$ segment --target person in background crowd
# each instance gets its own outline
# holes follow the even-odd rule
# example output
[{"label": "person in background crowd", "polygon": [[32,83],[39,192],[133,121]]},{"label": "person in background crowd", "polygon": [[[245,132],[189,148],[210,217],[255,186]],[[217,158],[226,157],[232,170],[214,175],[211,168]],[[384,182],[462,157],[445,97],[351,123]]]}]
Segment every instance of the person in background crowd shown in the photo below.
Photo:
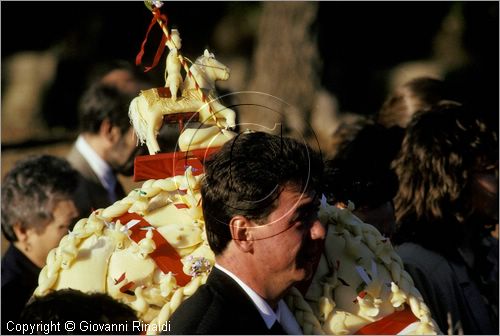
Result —
[{"label": "person in background crowd", "polygon": [[375,117],[376,121],[387,128],[396,127],[406,128],[413,116],[418,111],[425,110],[436,104],[440,101],[446,99],[453,99],[447,91],[446,84],[441,80],[428,77],[418,77],[409,81],[398,88],[386,98],[380,110]]},{"label": "person in background crowd", "polygon": [[393,200],[398,188],[397,176],[391,168],[391,162],[398,153],[401,143],[403,134],[395,129],[387,129],[380,125],[370,122],[359,130],[355,130],[354,134],[345,134],[346,140],[340,144],[336,155],[325,162],[325,194],[330,204],[347,207],[348,201],[352,201],[356,207],[353,213],[366,223],[372,224],[385,236],[390,238],[395,230],[395,218]]},{"label": "person in background crowd", "polygon": [[150,80],[136,67],[124,60],[116,59],[96,64],[90,72],[87,81],[87,87],[91,86],[95,83],[99,82],[103,84],[116,87],[120,91],[136,95],[140,94],[140,90],[148,87]]},{"label": "person in background crowd", "polygon": [[72,166],[79,171],[83,177],[80,182],[76,200],[81,216],[88,216],[92,210],[105,207],[124,197],[126,192],[118,180],[118,175],[132,176],[134,169],[134,160],[137,155],[142,155],[147,153],[145,146],[136,146],[136,142],[128,115],[129,104],[133,98],[150,85],[148,79],[140,73],[128,62],[121,60],[112,60],[96,64],[88,76],[88,87],[80,99],[78,112],[80,133],[67,157]]},{"label": "person in background crowd", "polygon": [[206,284],[202,286],[175,311],[171,318],[171,333],[178,334],[302,334],[302,330],[282,299],[291,287],[312,277],[324,245],[325,229],[318,219],[321,178],[323,167],[322,160],[306,145],[291,139],[258,132],[241,134],[225,144],[205,165],[205,174],[201,190],[204,216],[208,241],[216,257],[216,263],[209,276]]},{"label": "person in background crowd", "polygon": [[125,190],[118,180],[117,175],[121,173],[131,175],[133,171],[133,159],[137,155],[136,138],[128,116],[128,110],[130,102],[135,95],[119,91],[116,87],[98,82],[91,86],[84,94],[80,103],[80,134],[71,150],[67,156],[68,161],[82,175],[76,195],[77,206],[82,217],[88,216],[92,210],[106,207],[125,196]]},{"label": "person in background crowd", "polygon": [[[53,334],[58,335],[140,335],[142,330],[137,317],[132,308],[104,293],[84,293],[78,290],[70,289],[62,289],[40,297],[36,297],[24,308],[20,318],[21,323],[33,326],[49,325],[53,327],[48,329],[36,329],[34,334],[41,335]],[[70,322],[69,326],[75,326],[72,331],[66,322]]]},{"label": "person in background crowd", "polygon": [[2,333],[6,334],[5,326],[8,321],[15,321],[19,318],[19,314],[37,286],[39,272],[45,264],[47,256],[50,250],[56,247],[61,239],[68,231],[78,217],[78,212],[73,199],[73,194],[77,186],[78,174],[65,159],[47,155],[36,155],[17,162],[14,166],[6,175],[2,183],[1,224],[3,233],[10,244],[2,260],[1,270],[2,278]]},{"label": "person in background crowd", "polygon": [[[484,229],[498,223],[498,139],[496,131],[470,110],[457,103],[440,103],[429,110],[416,114],[407,129],[399,156],[393,163],[399,179],[399,189],[395,198],[396,218],[399,227],[396,237],[397,251],[431,311],[433,317],[444,332],[450,334],[498,334],[498,267],[493,275],[495,265],[491,263],[487,268],[490,281],[496,282],[496,293],[490,291],[484,284],[484,265],[479,266],[487,260],[480,250]],[[478,199],[490,199],[479,203]]]}]

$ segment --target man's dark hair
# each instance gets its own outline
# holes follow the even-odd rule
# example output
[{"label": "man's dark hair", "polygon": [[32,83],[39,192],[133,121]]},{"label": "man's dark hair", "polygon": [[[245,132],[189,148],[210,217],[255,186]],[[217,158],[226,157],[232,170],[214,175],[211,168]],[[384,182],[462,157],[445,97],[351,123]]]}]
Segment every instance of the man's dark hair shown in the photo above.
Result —
[{"label": "man's dark hair", "polygon": [[7,173],[2,182],[1,199],[1,220],[2,230],[6,238],[11,242],[18,241],[12,227],[18,222],[23,228],[36,228],[39,232],[43,232],[46,222],[52,219],[52,213],[57,203],[62,200],[72,199],[78,183],[78,174],[65,159],[48,155],[33,155],[15,163],[14,167]]},{"label": "man's dark hair", "polygon": [[439,253],[448,254],[454,251],[464,237],[465,224],[471,215],[470,190],[473,173],[498,162],[498,141],[497,132],[470,110],[459,104],[453,103],[437,104],[429,111],[416,114],[407,129],[399,156],[393,164],[399,179],[399,190],[395,199],[396,219],[401,228],[395,241],[413,241]]},{"label": "man's dark hair", "polygon": [[126,133],[131,126],[128,112],[130,103],[135,96],[131,94],[122,92],[114,86],[100,83],[95,83],[84,93],[80,101],[79,108],[79,117],[80,129],[82,132],[97,133],[103,121],[108,119],[112,126],[118,126],[122,134]]},{"label": "man's dark hair", "polygon": [[203,211],[208,241],[211,248],[216,254],[220,254],[226,247],[231,238],[229,223],[232,217],[236,215],[242,215],[251,220],[260,221],[265,219],[277,206],[277,200],[284,187],[290,183],[301,191],[316,190],[320,193],[320,189],[323,165],[320,155],[312,151],[310,147],[293,139],[259,132],[241,134],[225,144],[210,160],[205,161],[205,174],[201,188]]},{"label": "man's dark hair", "polygon": [[[101,293],[84,293],[78,290],[70,289],[62,289],[40,297],[35,297],[33,301],[26,306],[21,314],[20,322],[33,325],[50,322],[55,324],[60,322],[60,329],[51,333],[54,334],[112,334],[110,335],[123,334],[127,335],[134,334],[139,334],[140,329],[134,333],[133,323],[138,320],[136,315],[133,309],[125,304],[114,299],[107,294]],[[103,329],[98,331],[87,329],[89,323],[102,325]],[[65,322],[69,321],[74,322],[75,329],[71,331],[65,328]],[[47,334],[42,330],[34,330],[39,335]],[[108,331],[105,329],[106,325],[115,329]],[[81,321],[86,323],[82,325],[86,328],[81,329]]]}]

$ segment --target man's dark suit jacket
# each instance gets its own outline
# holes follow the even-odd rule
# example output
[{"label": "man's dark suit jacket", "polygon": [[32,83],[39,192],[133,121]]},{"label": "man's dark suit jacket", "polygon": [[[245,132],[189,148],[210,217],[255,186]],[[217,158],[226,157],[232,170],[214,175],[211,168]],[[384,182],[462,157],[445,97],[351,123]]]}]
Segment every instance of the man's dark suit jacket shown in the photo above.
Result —
[{"label": "man's dark suit jacket", "polygon": [[240,334],[271,334],[259,312],[251,299],[237,283],[230,277],[220,270],[214,267],[211,272],[205,285],[201,286],[192,296],[182,303],[170,318],[170,334],[231,334],[235,335]]},{"label": "man's dark suit jacket", "polygon": [[[74,169],[80,173],[78,186],[75,195],[75,202],[82,218],[89,216],[93,210],[106,207],[112,204],[106,189],[101,183],[99,179],[85,159],[74,145],[70,152],[66,157]],[[117,179],[117,185],[115,189],[117,200],[121,199],[125,196],[125,192],[119,181]]]}]

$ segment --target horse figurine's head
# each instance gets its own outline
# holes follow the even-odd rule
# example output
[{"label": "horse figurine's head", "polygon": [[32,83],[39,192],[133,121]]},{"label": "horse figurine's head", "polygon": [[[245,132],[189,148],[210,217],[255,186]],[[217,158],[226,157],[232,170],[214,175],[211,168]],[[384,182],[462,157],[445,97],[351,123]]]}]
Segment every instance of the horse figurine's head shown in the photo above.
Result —
[{"label": "horse figurine's head", "polygon": [[201,66],[200,67],[204,70],[206,74],[215,80],[227,80],[230,74],[230,70],[227,66],[216,60],[214,54],[205,49],[204,51],[204,55],[199,57],[194,64]]},{"label": "horse figurine's head", "polygon": [[[199,87],[211,90],[215,89],[214,81],[221,80],[228,80],[230,73],[230,69],[225,65],[220,62],[215,58],[214,54],[205,49],[204,54],[196,59],[196,60],[191,67],[190,70],[197,82]],[[190,89],[195,88],[195,83],[191,78],[187,77],[186,79],[185,88]]]}]

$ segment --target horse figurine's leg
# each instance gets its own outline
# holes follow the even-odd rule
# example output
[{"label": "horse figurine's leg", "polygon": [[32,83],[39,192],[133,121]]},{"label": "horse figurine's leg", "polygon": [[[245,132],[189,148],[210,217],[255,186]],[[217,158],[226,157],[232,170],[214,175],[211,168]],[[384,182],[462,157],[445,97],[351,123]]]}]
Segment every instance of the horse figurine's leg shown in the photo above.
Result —
[{"label": "horse figurine's leg", "polygon": [[221,146],[230,139],[237,135],[233,132],[222,129],[216,126],[212,126],[207,128],[185,129],[180,135],[178,140],[179,148],[183,151],[193,150],[201,148],[214,147],[219,147]]},{"label": "horse figurine's leg", "polygon": [[212,110],[218,120],[222,120],[221,124],[225,127],[230,128],[234,128],[236,125],[236,115],[235,111],[224,106],[216,99],[210,103],[211,105]]},{"label": "horse figurine's leg", "polygon": [[154,106],[148,111],[146,111],[147,115],[146,120],[147,118],[147,125],[146,142],[148,149],[149,153],[152,155],[156,154],[160,152],[160,148],[156,138],[163,123],[163,114],[161,110],[158,106]]},{"label": "horse figurine's leg", "polygon": [[[235,123],[236,115],[234,111],[220,104],[217,100],[212,100],[210,104],[203,104],[199,110],[200,116],[200,121],[212,125],[217,123],[221,127],[231,128],[235,128]],[[217,122],[214,119],[214,115],[217,120]]]},{"label": "horse figurine's leg", "polygon": [[149,153],[151,155],[157,154],[160,150],[159,145],[156,139],[156,137],[157,131],[151,126],[149,126],[147,132],[147,140],[146,142]]},{"label": "horse figurine's leg", "polygon": [[204,103],[200,101],[200,104],[197,110],[199,114],[199,121],[203,124],[208,124],[212,125],[215,124],[214,120],[212,116],[210,108],[208,103]]}]

